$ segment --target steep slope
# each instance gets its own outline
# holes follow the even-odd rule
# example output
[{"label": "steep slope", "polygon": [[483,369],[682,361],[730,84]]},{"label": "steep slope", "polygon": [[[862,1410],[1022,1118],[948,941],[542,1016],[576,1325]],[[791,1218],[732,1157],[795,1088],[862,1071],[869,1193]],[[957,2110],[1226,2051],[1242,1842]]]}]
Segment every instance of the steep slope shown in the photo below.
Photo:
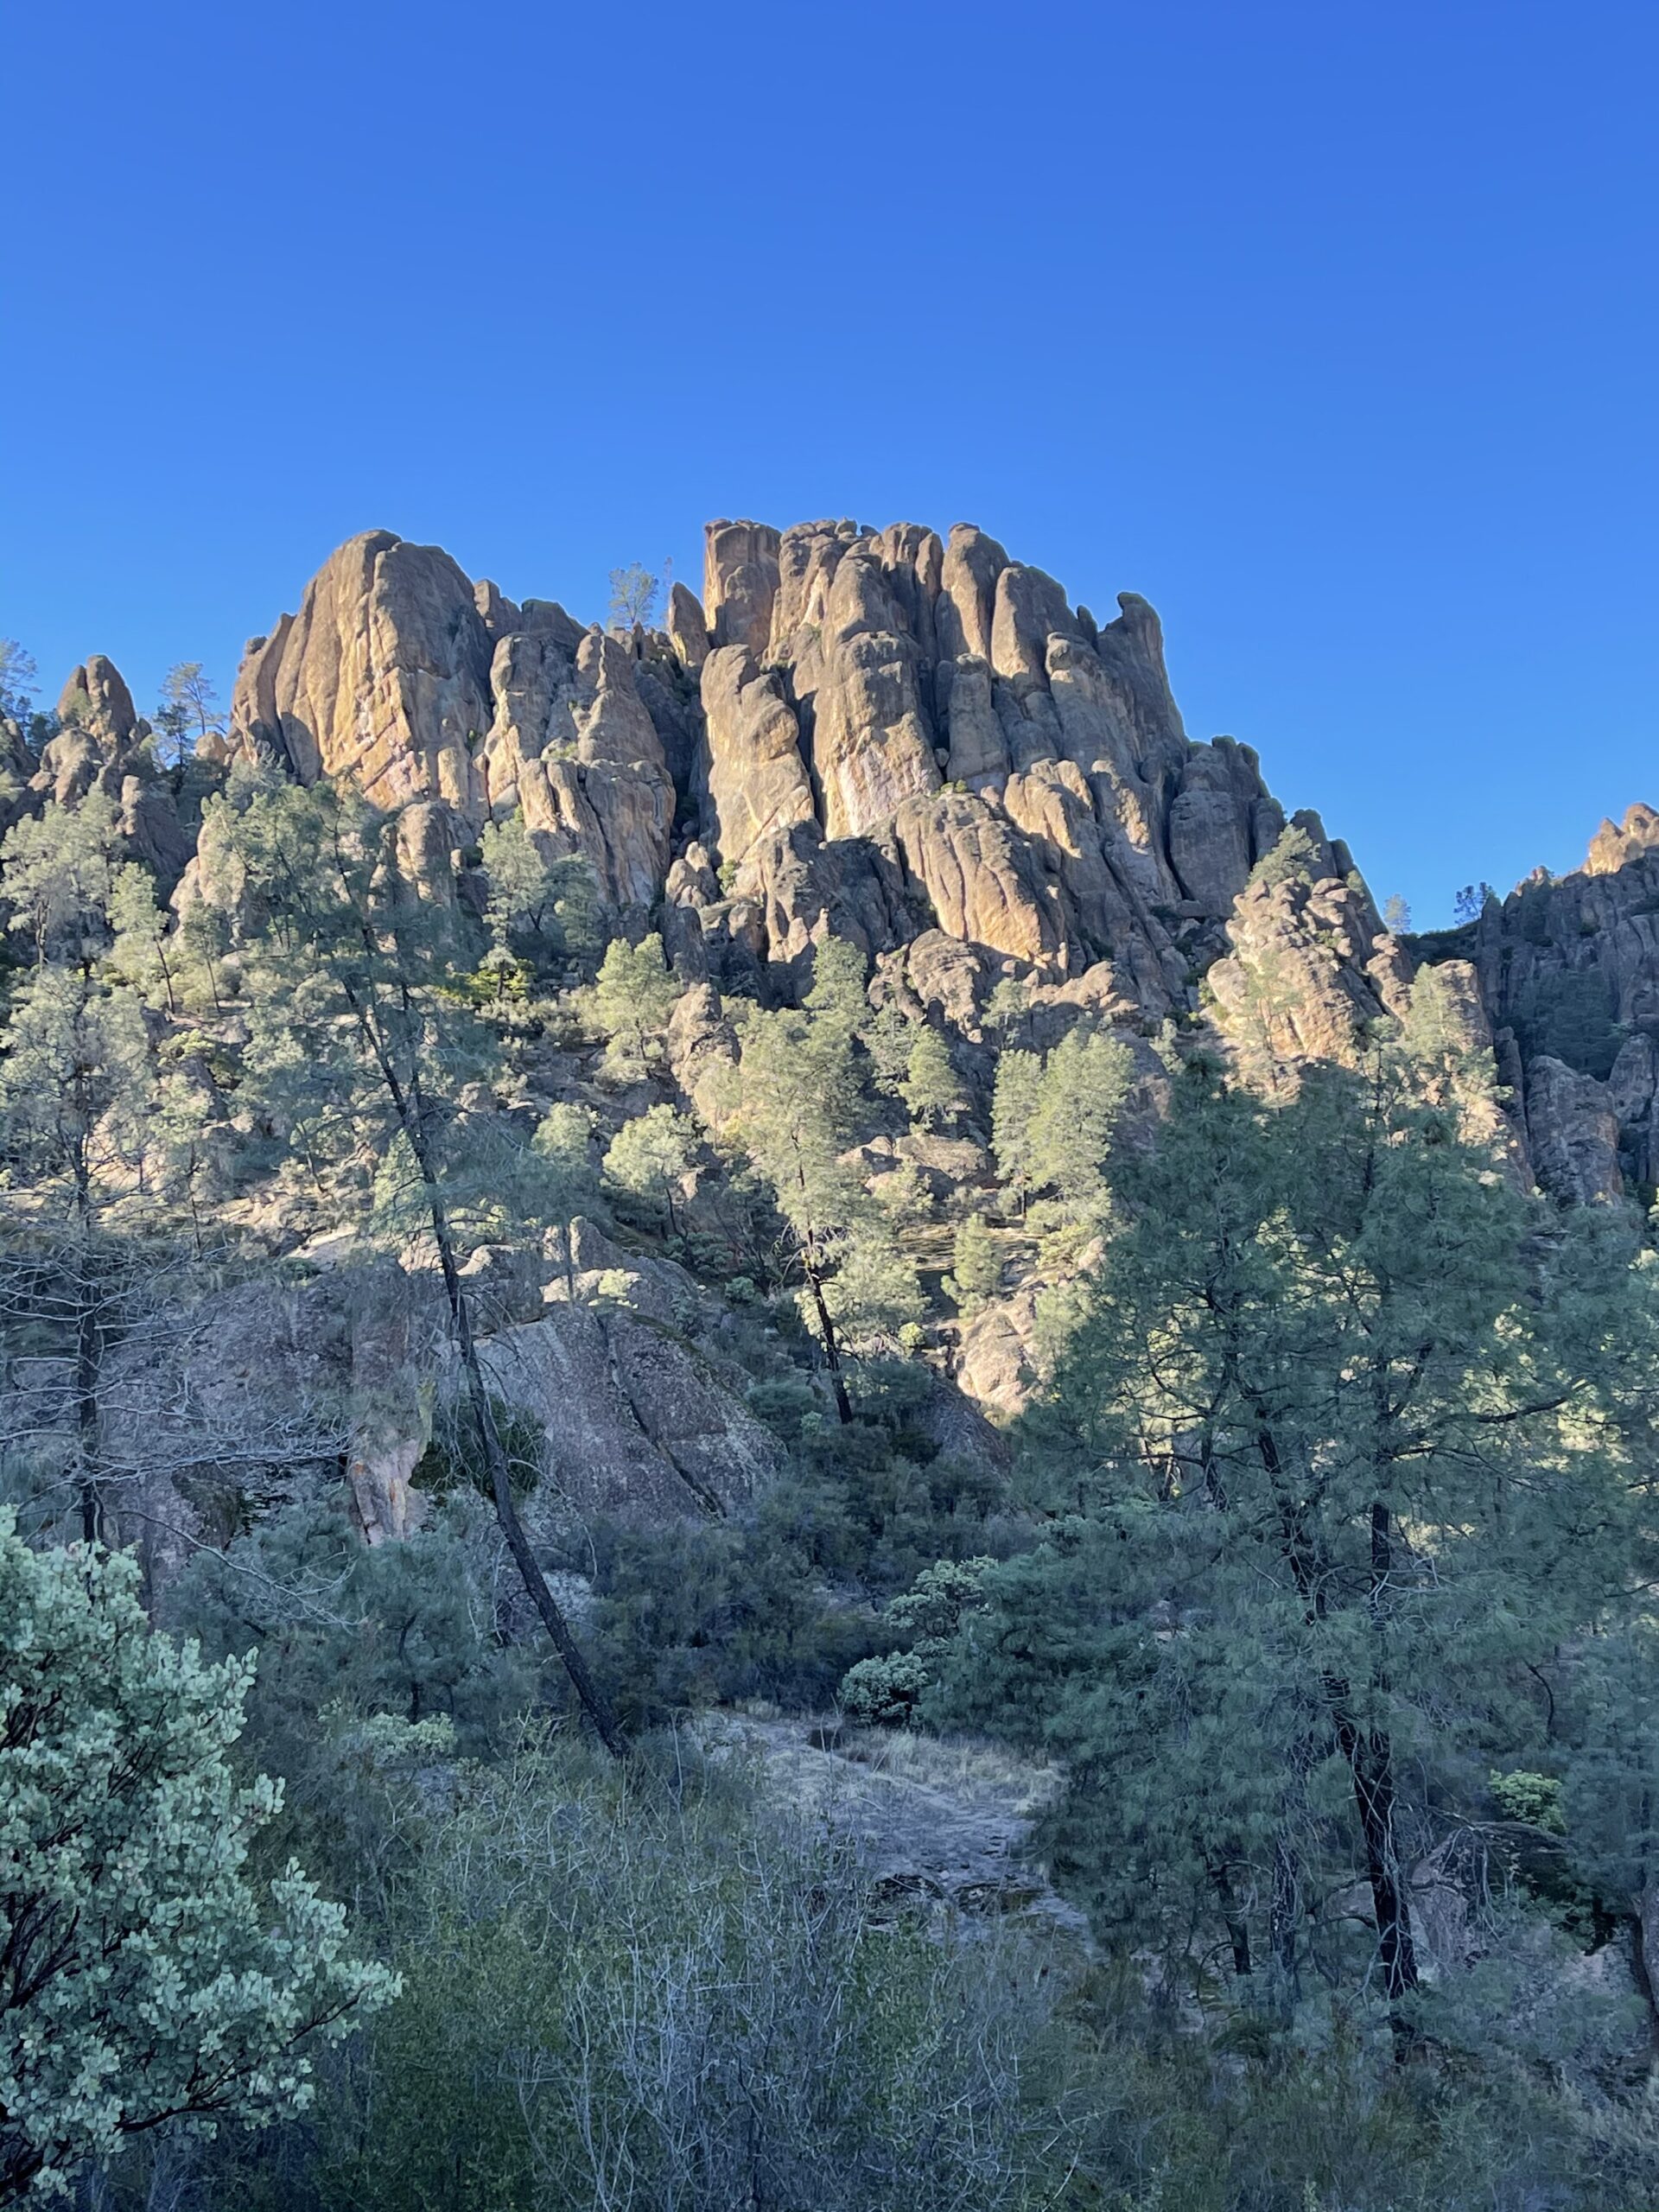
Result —
[{"label": "steep slope", "polygon": [[[514,602],[442,553],[376,531],[347,541],[242,663],[226,737],[204,747],[198,787],[234,758],[264,760],[303,781],[347,777],[400,819],[399,849],[409,867],[481,904],[480,832],[518,811],[544,857],[587,862],[608,931],[660,930],[683,995],[666,1040],[665,1084],[687,1104],[719,1088],[734,1052],[723,998],[791,1002],[810,980],[815,945],[836,936],[865,953],[872,1004],[945,1033],[971,1097],[972,1140],[923,1159],[899,1126],[872,1146],[860,1172],[921,1173],[951,1219],[984,1203],[990,1077],[1009,1027],[992,994],[1016,982],[1022,1045],[1046,1051],[1080,1021],[1145,1039],[1167,1023],[1206,1026],[1248,1071],[1279,1083],[1310,1058],[1343,1058],[1376,1023],[1423,1013],[1426,972],[1448,1052],[1494,1077],[1477,1106],[1506,1141],[1514,1168],[1569,1202],[1651,1192],[1659,1181],[1659,817],[1641,807],[1599,835],[1581,874],[1531,880],[1463,930],[1409,941],[1388,933],[1345,847],[1304,813],[1293,839],[1249,747],[1188,739],[1167,678],[1157,615],[1131,594],[1105,625],[980,530],[719,521],[707,526],[702,598],[676,584],[662,630],[586,628],[551,601]],[[672,1404],[647,1406],[624,1386],[632,1324],[544,1309],[542,1281],[501,1322],[501,1388],[536,1365],[525,1404],[539,1417],[563,1390],[590,1431],[573,1493],[677,1503],[722,1480],[708,1452],[731,1459],[737,1494],[757,1481],[764,1458],[735,1395],[713,1372],[680,1393],[696,1441],[680,1448]],[[188,909],[197,789],[159,772],[119,672],[94,655],[70,677],[50,741],[35,754],[8,725],[9,814],[105,796],[128,845]],[[1021,1403],[1041,1279],[1020,1271],[956,1337],[946,1361],[960,1388],[1001,1419]],[[369,1444],[359,1483],[364,1522],[397,1526],[416,1430]]]}]

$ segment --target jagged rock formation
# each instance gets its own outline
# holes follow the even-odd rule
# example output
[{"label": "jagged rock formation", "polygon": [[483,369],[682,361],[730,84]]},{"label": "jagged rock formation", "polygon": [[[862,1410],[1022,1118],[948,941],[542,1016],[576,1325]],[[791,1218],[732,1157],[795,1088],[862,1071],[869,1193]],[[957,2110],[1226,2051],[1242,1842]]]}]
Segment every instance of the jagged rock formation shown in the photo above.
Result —
[{"label": "jagged rock formation", "polygon": [[[1126,595],[1119,619],[1103,631],[1041,571],[1020,566],[982,531],[959,524],[945,542],[912,524],[874,533],[849,522],[799,524],[773,541],[751,525],[711,525],[706,568],[716,647],[739,619],[752,662],[733,664],[718,648],[702,664],[711,851],[736,868],[734,892],[760,906],[770,955],[789,958],[833,903],[819,886],[846,873],[840,848],[863,844],[897,861],[919,921],[1056,976],[1106,960],[1127,970],[1136,1001],[1150,1014],[1181,1006],[1202,925],[1219,919],[1284,824],[1245,748],[1190,745],[1168,689],[1157,620],[1144,601]],[[823,843],[812,853],[798,836],[766,836],[752,802],[759,791],[763,817],[818,824]]]},{"label": "jagged rock formation", "polygon": [[[982,531],[818,521],[786,529],[722,519],[706,529],[703,600],[676,583],[663,631],[605,633],[543,601],[518,605],[442,552],[373,531],[342,545],[268,637],[252,641],[238,679],[225,753],[274,760],[301,778],[351,776],[373,801],[403,811],[402,843],[416,873],[443,880],[488,819],[518,810],[547,856],[586,859],[612,918],[634,928],[655,912],[683,976],[766,995],[799,988],[817,940],[846,936],[876,963],[878,988],[974,1040],[986,997],[1004,973],[1050,990],[1083,983],[1082,1006],[1142,1028],[1205,1007],[1229,1042],[1283,1060],[1341,1053],[1376,1018],[1403,1014],[1415,961],[1472,960],[1479,985],[1462,996],[1468,1048],[1494,1045],[1515,1131],[1552,1190],[1580,1199],[1659,1179],[1659,814],[1642,805],[1598,834],[1580,876],[1534,880],[1466,931],[1407,946],[1387,935],[1345,850],[1310,816],[1313,880],[1250,884],[1285,825],[1248,747],[1187,740],[1166,677],[1157,616],[1132,594],[1105,626]],[[117,801],[130,845],[171,886],[187,865],[190,842],[143,754],[148,733],[118,671],[96,655],[73,673],[60,705],[60,728],[35,763],[19,744],[10,811],[98,789]]]},{"label": "jagged rock formation", "polygon": [[1231,950],[1206,972],[1206,988],[1224,1032],[1281,1063],[1348,1058],[1357,1035],[1380,1018],[1403,1019],[1408,1007],[1413,965],[1397,940],[1386,933],[1344,846],[1330,844],[1316,816],[1302,815],[1297,822],[1312,831],[1317,857],[1312,874],[1249,883],[1238,896],[1227,928]]},{"label": "jagged rock formation", "polygon": [[[251,640],[235,687],[228,748],[234,754],[277,760],[300,778],[350,777],[373,803],[389,809],[430,802],[452,847],[468,844],[484,819],[519,809],[550,858],[580,854],[592,863],[603,899],[619,913],[646,906],[662,889],[675,797],[664,742],[635,676],[636,652],[597,629],[585,631],[553,602],[512,603],[488,582],[474,586],[448,555],[378,531],[349,540],[308,586],[298,617],[284,615],[270,637]],[[683,741],[673,702],[681,665],[665,639],[646,648],[662,719]]]},{"label": "jagged rock formation", "polygon": [[[858,936],[872,953],[892,950],[935,928],[1057,979],[1109,962],[1148,1016],[1187,1005],[1192,970],[1222,948],[1217,925],[1284,823],[1246,747],[1190,744],[1168,690],[1156,616],[1133,595],[1103,630],[1041,571],[1019,565],[979,530],[959,524],[946,541],[912,524],[875,533],[843,520],[774,529],[722,520],[707,530],[704,603],[677,584],[664,632],[585,632],[556,605],[512,602],[438,551],[372,531],[342,546],[306,589],[300,612],[251,645],[235,690],[229,749],[282,762],[302,779],[348,774],[378,804],[442,809],[430,836],[461,849],[486,818],[518,809],[549,856],[585,856],[613,912],[639,912],[668,890],[683,953],[719,976],[787,961],[859,910]],[[671,869],[675,822],[701,845],[702,862]]]},{"label": "jagged rock formation", "polygon": [[[1282,1062],[1342,1053],[1376,1018],[1403,1015],[1416,963],[1471,962],[1475,982],[1453,993],[1469,1051],[1494,1050],[1514,1135],[1548,1188],[1577,1201],[1659,1185],[1659,812],[1640,804],[1597,833],[1583,871],[1558,883],[1538,875],[1464,930],[1403,944],[1387,935],[1344,849],[1311,817],[1312,880],[1250,882],[1285,825],[1248,747],[1187,740],[1166,677],[1157,616],[1132,594],[1105,626],[982,531],[818,521],[786,529],[722,519],[706,529],[703,600],[677,582],[662,631],[606,633],[543,601],[518,605],[439,550],[372,531],[346,543],[242,664],[226,740],[205,752],[271,760],[302,779],[344,775],[401,817],[400,846],[417,874],[444,883],[487,820],[518,810],[547,856],[585,859],[612,918],[634,929],[655,914],[683,978],[768,995],[798,989],[823,937],[845,936],[873,961],[877,994],[957,1030],[972,1054],[986,998],[1001,976],[1018,973],[1066,1020],[1077,1011],[1141,1028],[1204,1008],[1230,1044]],[[114,801],[130,846],[171,888],[189,862],[191,841],[146,748],[149,733],[118,671],[96,654],[73,672],[39,759],[8,725],[5,816],[98,791]]]},{"label": "jagged rock formation", "polygon": [[190,858],[190,844],[169,795],[160,787],[146,749],[151,726],[137,715],[129,687],[111,661],[96,653],[72,671],[59,699],[55,713],[56,734],[48,740],[24,787],[15,793],[7,809],[7,822],[50,799],[61,805],[74,804],[94,790],[115,804],[120,829],[135,856],[153,868],[165,889],[175,883]]},{"label": "jagged rock formation", "polygon": [[1621,826],[1605,822],[1592,842],[1584,869],[1556,880],[1539,870],[1502,901],[1491,899],[1474,923],[1415,942],[1418,956],[1436,962],[1459,957],[1472,963],[1493,1035],[1499,1075],[1514,1096],[1539,1180],[1557,1197],[1580,1204],[1628,1190],[1650,1203],[1659,1179],[1659,813],[1640,804],[1630,807]]}]

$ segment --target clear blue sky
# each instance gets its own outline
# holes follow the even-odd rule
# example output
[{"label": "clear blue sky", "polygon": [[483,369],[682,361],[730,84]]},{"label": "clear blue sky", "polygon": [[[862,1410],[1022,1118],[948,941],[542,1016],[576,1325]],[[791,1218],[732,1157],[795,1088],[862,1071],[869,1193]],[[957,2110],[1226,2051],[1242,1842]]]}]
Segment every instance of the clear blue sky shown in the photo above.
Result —
[{"label": "clear blue sky", "polygon": [[33,650],[48,690],[89,650],[110,653],[147,704],[167,664],[200,657],[226,691],[243,639],[269,626],[337,541],[372,525],[446,544],[472,574],[598,615],[613,565],[666,556],[695,582],[705,517],[974,519],[1100,612],[1132,588],[1160,607],[1188,728],[1255,743],[1276,791],[1348,836],[1379,895],[1403,891],[1421,925],[1446,917],[1459,883],[1574,864],[1602,813],[1659,794],[1655,299],[1659,4],[1516,0],[1176,0],[683,5],[317,0],[18,0],[0,35],[5,107],[0,388],[0,628]]}]

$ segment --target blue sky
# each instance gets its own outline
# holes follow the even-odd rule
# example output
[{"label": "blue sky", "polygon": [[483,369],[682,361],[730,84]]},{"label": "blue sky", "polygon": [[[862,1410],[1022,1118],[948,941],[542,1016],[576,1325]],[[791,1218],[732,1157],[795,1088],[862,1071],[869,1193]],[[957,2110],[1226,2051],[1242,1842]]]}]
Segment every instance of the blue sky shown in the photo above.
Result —
[{"label": "blue sky", "polygon": [[226,691],[243,639],[269,626],[337,541],[374,525],[446,544],[470,572],[598,616],[611,567],[639,558],[697,580],[704,518],[976,520],[1099,612],[1131,588],[1160,607],[1188,729],[1255,743],[1275,790],[1347,836],[1379,895],[1403,892],[1421,925],[1446,918],[1459,884],[1574,865],[1602,814],[1659,794],[1655,301],[1659,6],[1400,0],[1135,0],[1135,4],[632,5],[210,0],[19,0],[0,35],[6,102],[0,365],[0,627],[34,652],[49,691],[86,652],[111,653],[146,704],[170,661],[202,658]]}]

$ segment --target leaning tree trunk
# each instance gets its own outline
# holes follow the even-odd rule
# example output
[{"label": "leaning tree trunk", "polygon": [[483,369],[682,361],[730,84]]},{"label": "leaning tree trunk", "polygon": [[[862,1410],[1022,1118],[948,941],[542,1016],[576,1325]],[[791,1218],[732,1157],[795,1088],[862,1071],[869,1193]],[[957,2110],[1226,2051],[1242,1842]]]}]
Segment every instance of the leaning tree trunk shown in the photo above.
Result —
[{"label": "leaning tree trunk", "polygon": [[428,1136],[425,1109],[417,1071],[404,1084],[382,1033],[364,1003],[347,983],[345,993],[414,1157],[425,1191],[448,1301],[461,1354],[469,1401],[490,1478],[495,1514],[522,1580],[586,1713],[609,1754],[620,1758],[626,1751],[626,1738],[569,1629],[531,1547],[512,1495],[507,1459],[495,1424],[473,1332],[470,1307],[456,1265],[449,1226]]},{"label": "leaning tree trunk", "polygon": [[608,1753],[620,1758],[626,1743],[607,1701],[596,1682],[535,1557],[512,1496],[508,1462],[496,1426],[472,1330],[469,1305],[456,1268],[446,1215],[434,1183],[423,1165],[448,1302],[455,1329],[471,1407],[490,1478],[495,1513],[517,1567],[585,1711]]},{"label": "leaning tree trunk", "polygon": [[823,1337],[826,1363],[841,1424],[850,1425],[853,1420],[853,1411],[843,1374],[840,1350],[819,1274],[810,1260],[804,1267]]}]

